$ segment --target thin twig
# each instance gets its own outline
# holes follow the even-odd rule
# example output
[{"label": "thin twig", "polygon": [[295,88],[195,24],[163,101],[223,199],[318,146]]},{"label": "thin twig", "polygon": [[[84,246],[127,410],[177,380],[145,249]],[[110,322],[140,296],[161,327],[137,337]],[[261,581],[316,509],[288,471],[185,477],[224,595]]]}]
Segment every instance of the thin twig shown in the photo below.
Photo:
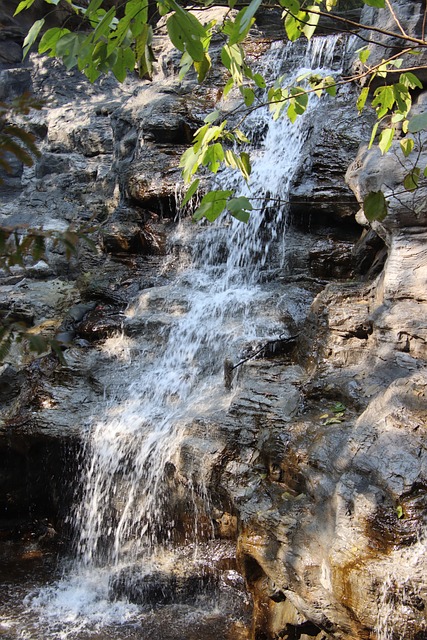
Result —
[{"label": "thin twig", "polygon": [[[427,47],[427,42],[423,39],[418,38],[407,35],[405,36],[401,36],[394,32],[371,25],[365,25],[334,14],[321,11],[314,11],[308,8],[303,9],[306,13],[313,14],[341,22],[348,24],[358,29],[372,31],[395,38],[397,37],[403,40],[414,43],[423,47]],[[303,23],[303,21],[295,15],[290,10],[285,10],[285,12],[292,16],[296,20]],[[317,24],[312,24],[304,22],[306,26],[317,26]]]},{"label": "thin twig", "polygon": [[230,370],[232,371],[246,362],[254,358],[266,349],[270,345],[272,345],[278,342],[289,342],[296,339],[300,334],[300,333],[287,337],[283,337],[285,332],[282,332],[279,337],[273,340],[268,341],[254,353],[245,358],[240,360],[237,364],[233,365]]},{"label": "thin twig", "polygon": [[407,34],[403,28],[391,4],[390,0],[386,0],[386,3],[391,14],[397,26],[401,32],[404,37],[407,37]]},{"label": "thin twig", "polygon": [[[386,60],[381,62],[358,74],[348,77],[329,85],[328,88],[343,86],[359,80],[372,74],[377,69],[402,55],[411,49],[406,49],[401,52],[395,54]],[[261,107],[287,102],[298,97],[318,92],[320,88],[311,88],[313,89],[302,90],[298,93],[281,98],[280,100],[261,102],[254,106],[246,109],[244,114],[237,124],[235,128],[239,128],[244,120],[254,111]],[[423,66],[412,67],[403,69],[392,69],[386,71],[389,73],[402,73],[406,71],[417,70],[423,68],[427,68],[424,64]],[[241,106],[240,105],[230,112],[231,114],[236,111],[238,111]]]},{"label": "thin twig", "polygon": [[423,21],[422,26],[422,38],[425,39],[425,32],[427,17],[427,2],[424,9]]}]

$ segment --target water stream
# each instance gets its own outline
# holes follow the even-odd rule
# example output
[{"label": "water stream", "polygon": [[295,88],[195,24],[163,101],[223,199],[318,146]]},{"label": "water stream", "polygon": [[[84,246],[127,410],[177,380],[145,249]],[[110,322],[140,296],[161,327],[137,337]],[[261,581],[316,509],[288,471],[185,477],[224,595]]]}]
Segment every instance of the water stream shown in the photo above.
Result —
[{"label": "water stream", "polygon": [[[213,537],[208,525],[200,529],[200,521],[209,522],[209,498],[201,459],[195,465],[193,474],[186,478],[184,507],[189,521],[181,529],[171,505],[171,492],[176,485],[182,441],[195,418],[226,409],[233,394],[224,389],[223,370],[225,357],[235,362],[267,341],[277,339],[284,330],[264,274],[285,262],[287,197],[290,182],[308,134],[306,122],[318,101],[313,96],[306,114],[293,125],[284,117],[273,123],[266,109],[259,110],[244,124],[249,132],[260,131],[261,142],[253,157],[253,170],[248,186],[233,174],[220,174],[221,188],[235,187],[239,193],[252,197],[255,209],[247,225],[222,218],[217,224],[195,227],[184,220],[178,223],[169,245],[191,245],[173,281],[164,286],[146,290],[128,305],[124,322],[142,328],[137,360],[130,357],[124,369],[128,391],[120,397],[110,397],[94,421],[86,442],[81,498],[72,515],[77,533],[76,555],[59,580],[20,596],[16,620],[9,612],[0,619],[0,634],[12,638],[40,638],[35,629],[42,627],[44,639],[141,637],[135,629],[145,628],[143,638],[166,637],[154,629],[153,612],[111,593],[112,576],[122,576],[125,569],[136,565],[140,574],[151,575],[177,567],[173,549],[177,544],[191,548],[192,558],[186,557],[184,564],[203,562],[205,541]],[[340,42],[337,37],[315,39],[299,64],[297,75],[306,69],[330,68]],[[274,46],[265,62],[277,74],[281,66],[288,63],[288,51],[282,46]],[[218,601],[207,606],[205,601],[197,621],[204,620],[199,637],[208,638],[209,620],[218,613]],[[194,608],[181,608],[185,637],[190,640]],[[155,348],[142,337],[153,326],[159,342]],[[167,624],[169,613],[162,611],[162,624]]]}]

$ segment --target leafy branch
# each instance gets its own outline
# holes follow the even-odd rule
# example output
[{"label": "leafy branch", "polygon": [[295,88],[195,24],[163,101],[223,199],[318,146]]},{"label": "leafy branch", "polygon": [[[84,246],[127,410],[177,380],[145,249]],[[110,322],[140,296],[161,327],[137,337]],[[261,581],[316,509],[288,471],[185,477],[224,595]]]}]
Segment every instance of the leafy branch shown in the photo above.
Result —
[{"label": "leafy branch", "polygon": [[[422,37],[408,34],[402,24],[391,0],[363,0],[363,4],[388,11],[397,29],[383,29],[373,24],[364,25],[335,11],[339,0],[278,0],[269,6],[281,9],[284,29],[288,39],[294,41],[303,36],[309,39],[315,34],[320,18],[330,18],[358,31],[363,30],[395,38],[407,47],[374,65],[367,65],[369,50],[363,48],[358,56],[364,67],[361,72],[338,81],[331,76],[322,77],[313,73],[300,80],[296,86],[285,87],[279,77],[270,87],[262,74],[253,71],[246,58],[244,45],[259,11],[263,9],[262,0],[252,0],[237,7],[236,0],[228,0],[228,9],[221,24],[215,21],[204,24],[187,7],[181,6],[177,0],[156,0],[156,10],[165,22],[169,39],[182,54],[180,64],[180,80],[193,68],[202,83],[212,66],[210,51],[212,37],[216,34],[222,37],[221,63],[229,76],[223,90],[224,99],[234,87],[240,93],[244,107],[243,120],[250,112],[268,104],[274,119],[286,114],[293,123],[306,110],[310,93],[335,95],[339,86],[367,79],[367,83],[361,90],[357,103],[359,114],[370,103],[377,116],[369,146],[377,142],[382,154],[390,149],[398,130],[405,134],[399,144],[405,156],[409,156],[413,148],[411,134],[427,128],[427,115],[409,117],[412,101],[412,92],[423,87],[415,72],[423,67],[415,65],[402,68],[403,55],[422,51],[427,45],[422,27]],[[76,67],[92,81],[111,70],[119,81],[136,68],[141,77],[151,77],[154,59],[152,46],[153,29],[148,16],[148,5],[138,0],[126,0],[118,7],[103,8],[103,0],[91,0],[86,8],[79,7],[70,0],[65,0],[73,11],[80,16],[89,30],[73,32],[63,26],[50,29],[43,33],[38,45],[38,52],[61,58],[68,69]],[[180,163],[186,184],[193,179],[186,196],[188,201],[195,193],[199,184],[196,174],[200,169],[216,173],[221,165],[238,169],[247,181],[250,177],[250,160],[246,151],[236,152],[230,146],[248,142],[238,128],[226,130],[226,121],[215,124],[220,115],[216,112],[215,116],[196,132],[192,147],[185,152]],[[225,191],[215,191],[204,196],[194,215],[195,219],[203,217],[213,221],[225,208],[239,220],[247,221],[252,206],[247,198],[237,198]],[[385,197],[371,195],[366,204],[369,218],[382,219],[387,210]],[[28,52],[43,31],[44,23],[40,21],[31,28],[24,44],[24,53]],[[421,171],[416,164],[404,182],[404,188],[416,186]],[[16,12],[30,7],[35,0],[21,0]],[[205,9],[210,3],[195,2],[192,8]],[[55,6],[60,0],[44,0]],[[377,207],[377,214],[372,214],[372,207]],[[390,73],[393,81],[387,81]]]}]

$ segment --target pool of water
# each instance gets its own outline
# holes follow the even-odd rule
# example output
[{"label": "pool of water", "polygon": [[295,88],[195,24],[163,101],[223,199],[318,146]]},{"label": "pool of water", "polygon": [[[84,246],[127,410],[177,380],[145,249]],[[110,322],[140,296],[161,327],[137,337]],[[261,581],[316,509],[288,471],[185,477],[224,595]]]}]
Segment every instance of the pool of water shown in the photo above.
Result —
[{"label": "pool of water", "polygon": [[116,598],[110,594],[111,570],[104,568],[85,570],[72,569],[71,561],[57,551],[42,549],[37,543],[2,541],[0,553],[0,639],[5,640],[199,640],[246,640],[249,636],[251,604],[245,591],[242,579],[234,569],[223,570],[215,588],[200,595],[197,602],[159,605],[130,602],[126,597]]}]

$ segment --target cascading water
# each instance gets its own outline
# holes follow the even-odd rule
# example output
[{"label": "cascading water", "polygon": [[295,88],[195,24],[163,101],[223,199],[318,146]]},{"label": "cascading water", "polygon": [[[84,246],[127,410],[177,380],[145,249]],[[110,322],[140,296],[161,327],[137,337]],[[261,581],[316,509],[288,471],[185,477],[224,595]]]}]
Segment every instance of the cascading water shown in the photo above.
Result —
[{"label": "cascading water", "polygon": [[[193,262],[180,274],[172,285],[161,291],[162,313],[172,299],[180,310],[172,317],[164,347],[152,363],[150,354],[133,368],[127,398],[113,399],[102,420],[94,425],[88,449],[89,462],[81,505],[77,509],[77,522],[80,533],[78,555],[87,566],[98,560],[116,563],[126,558],[132,560],[140,553],[173,536],[174,523],[166,515],[164,482],[167,464],[172,464],[177,456],[184,426],[204,410],[203,401],[216,389],[223,395],[222,372],[225,357],[238,358],[245,346],[278,337],[282,329],[277,320],[259,315],[260,301],[267,295],[259,287],[261,273],[279,235],[283,233],[284,216],[289,185],[305,139],[307,128],[304,123],[310,109],[294,126],[285,117],[273,123],[266,112],[258,112],[246,125],[251,128],[268,125],[262,148],[254,157],[251,178],[249,185],[228,173],[220,177],[222,187],[234,186],[237,192],[253,198],[255,210],[246,226],[235,221],[198,233],[194,241]],[[321,63],[330,65],[338,38],[318,39],[305,57],[310,70]],[[148,290],[130,305],[126,313],[130,319],[153,313],[153,291]],[[113,504],[121,501],[119,509]]]},{"label": "cascading water", "polygon": [[[72,569],[62,581],[26,599],[32,615],[40,614],[47,636],[54,638],[79,637],[85,626],[120,624],[138,615],[138,607],[122,601],[110,602],[108,593],[110,576],[121,567],[137,562],[142,571],[160,562],[159,548],[171,547],[178,542],[192,542],[202,537],[197,528],[203,511],[209,512],[207,489],[203,477],[203,463],[196,464],[193,476],[186,479],[184,508],[190,521],[182,531],[170,503],[182,440],[190,423],[210,410],[227,408],[231,394],[224,389],[223,366],[226,357],[236,362],[252,348],[278,337],[284,329],[272,303],[268,284],[263,284],[266,270],[283,264],[288,189],[308,131],[306,120],[317,99],[312,97],[306,114],[293,125],[284,117],[273,123],[266,108],[256,111],[246,122],[247,130],[265,132],[254,156],[250,182],[247,186],[234,175],[223,173],[219,178],[222,188],[234,187],[238,193],[252,197],[254,209],[248,225],[223,219],[216,225],[192,228],[184,221],[178,225],[171,243],[192,243],[192,259],[181,266],[174,281],[167,285],[144,291],[127,309],[124,323],[145,330],[148,324],[156,325],[160,344],[154,347],[141,341],[137,362],[129,359],[124,370],[129,384],[125,396],[110,398],[91,428],[85,450],[86,461],[81,498],[73,516],[78,535],[76,560]],[[331,66],[338,39],[333,37],[314,39],[297,75],[308,69]],[[274,46],[266,61],[276,74],[287,59],[287,50]],[[33,637],[29,631],[20,637]]]}]

